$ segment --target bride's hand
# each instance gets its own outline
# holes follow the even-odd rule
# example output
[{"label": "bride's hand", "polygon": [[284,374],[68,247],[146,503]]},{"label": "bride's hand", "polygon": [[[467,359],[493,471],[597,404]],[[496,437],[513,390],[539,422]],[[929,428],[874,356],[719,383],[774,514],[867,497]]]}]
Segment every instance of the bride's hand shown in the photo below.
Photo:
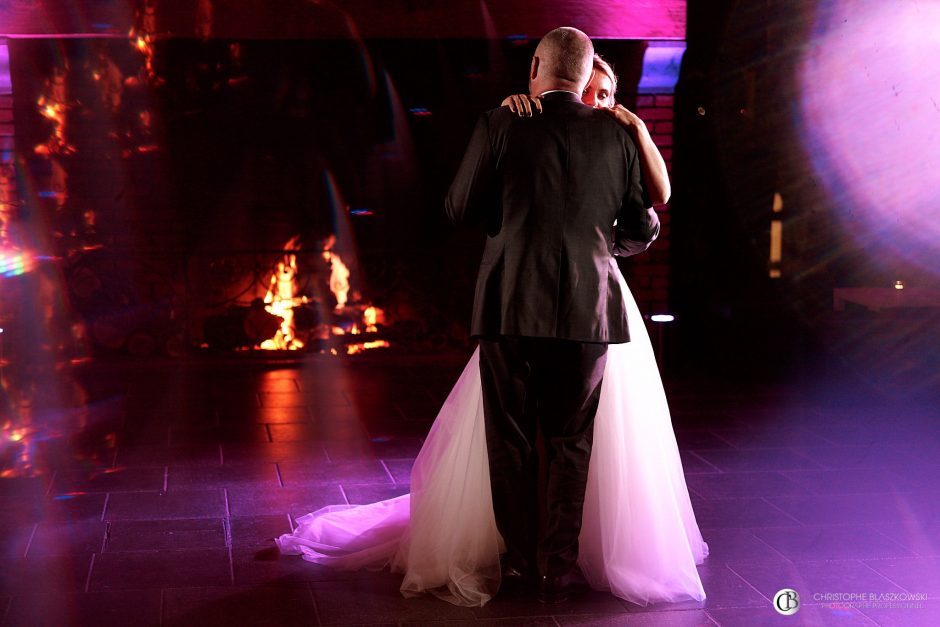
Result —
[{"label": "bride's hand", "polygon": [[605,109],[612,116],[623,126],[629,130],[634,131],[645,129],[645,124],[641,118],[620,104],[617,104],[613,107]]},{"label": "bride's hand", "polygon": [[522,117],[532,117],[534,109],[541,113],[542,111],[542,104],[539,98],[532,97],[526,94],[515,94],[506,98],[501,104],[501,106],[508,106],[512,112]]}]

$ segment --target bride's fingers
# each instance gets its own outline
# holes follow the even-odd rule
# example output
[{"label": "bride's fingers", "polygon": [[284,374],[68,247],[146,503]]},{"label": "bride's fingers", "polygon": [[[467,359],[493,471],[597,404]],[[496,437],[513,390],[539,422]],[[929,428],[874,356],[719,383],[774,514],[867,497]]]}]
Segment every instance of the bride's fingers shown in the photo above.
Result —
[{"label": "bride's fingers", "polygon": [[531,106],[528,97],[523,95],[521,95],[516,97],[518,97],[522,110],[525,117],[531,117],[532,113]]},{"label": "bride's fingers", "polygon": [[542,103],[540,98],[534,98],[532,99],[539,113],[542,113],[543,109],[542,107]]}]

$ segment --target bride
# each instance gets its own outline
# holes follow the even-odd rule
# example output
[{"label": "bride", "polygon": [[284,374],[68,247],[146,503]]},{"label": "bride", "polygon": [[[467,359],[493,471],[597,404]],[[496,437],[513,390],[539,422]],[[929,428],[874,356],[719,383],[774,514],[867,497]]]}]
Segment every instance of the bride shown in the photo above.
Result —
[{"label": "bride", "polygon": [[[639,605],[706,598],[696,567],[709,554],[692,510],[665,395],[649,337],[641,313],[621,276],[631,342],[610,345],[594,429],[594,442],[585,497],[578,566],[590,586]],[[412,468],[410,494],[372,504],[330,506],[297,519],[296,530],[275,540],[282,554],[300,554],[306,560],[347,570],[385,567],[404,574],[401,592],[407,596],[428,592],[457,605],[483,606],[501,585],[500,555],[505,549],[495,523],[490,487],[479,364],[477,348],[442,407]],[[595,54],[594,71],[581,99],[588,105],[606,109],[632,132],[641,156],[644,179],[654,205],[668,201],[669,185],[665,165],[642,120],[613,100],[617,79],[610,65]],[[520,115],[536,115],[541,106],[537,99],[513,95],[503,102]]]}]

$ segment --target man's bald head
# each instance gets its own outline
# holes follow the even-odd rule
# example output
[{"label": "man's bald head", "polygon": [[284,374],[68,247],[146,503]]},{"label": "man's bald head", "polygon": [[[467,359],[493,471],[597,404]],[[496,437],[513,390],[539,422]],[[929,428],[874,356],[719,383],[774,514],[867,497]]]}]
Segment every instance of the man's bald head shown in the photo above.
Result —
[{"label": "man's bald head", "polygon": [[530,74],[530,93],[537,95],[545,91],[559,89],[581,93],[590,78],[594,51],[593,45],[589,37],[580,30],[570,27],[561,27],[551,31],[542,38],[537,47],[533,58]]}]

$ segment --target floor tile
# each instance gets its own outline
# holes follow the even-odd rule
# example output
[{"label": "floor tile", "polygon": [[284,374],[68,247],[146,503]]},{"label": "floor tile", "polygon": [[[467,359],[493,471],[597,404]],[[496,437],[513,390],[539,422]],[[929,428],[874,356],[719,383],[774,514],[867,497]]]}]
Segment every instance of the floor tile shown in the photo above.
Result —
[{"label": "floor tile", "polygon": [[732,498],[746,498],[775,497],[785,495],[800,495],[806,493],[806,489],[790,479],[782,473],[771,471],[767,472],[735,472],[690,474],[687,478],[688,488],[700,496],[707,499]]},{"label": "floor tile", "polygon": [[235,586],[222,587],[186,588],[171,588],[164,592],[164,625],[181,627],[190,625],[229,627],[235,625],[269,625],[306,627],[317,624],[316,609],[310,589],[302,585],[254,586]]},{"label": "floor tile", "polygon": [[914,467],[918,468],[928,466],[928,461],[912,454],[901,447],[896,447],[889,444],[877,443],[869,445],[850,446],[794,447],[794,451],[824,468],[832,469],[875,468],[905,468]]},{"label": "floor tile", "polygon": [[277,470],[274,463],[247,463],[237,464],[233,463],[222,466],[188,467],[176,467],[169,469],[167,476],[167,486],[169,491],[180,489],[190,489],[214,487],[234,487],[242,485],[267,485],[271,487],[280,487]]},{"label": "floor tile", "polygon": [[115,464],[119,466],[190,466],[213,465],[221,463],[220,444],[213,442],[204,442],[196,444],[173,446],[167,446],[163,443],[159,445],[119,446],[117,452]]},{"label": "floor tile", "polygon": [[802,427],[770,426],[759,427],[730,429],[715,429],[711,432],[723,441],[735,448],[742,449],[777,448],[793,446],[801,446],[805,447],[829,445],[833,443],[810,430]]},{"label": "floor tile", "polygon": [[876,624],[858,611],[853,609],[832,609],[816,606],[802,606],[793,616],[786,616],[779,614],[769,605],[765,608],[733,608],[714,610],[709,610],[709,614],[720,626],[737,627],[777,626],[784,627],[790,627],[797,625],[811,627],[828,627],[836,625],[843,625],[853,627],[876,627]]},{"label": "floor tile", "polygon": [[345,422],[341,423],[325,422],[311,422],[307,423],[267,424],[272,442],[287,442],[341,440],[352,441],[367,437],[365,426],[357,422]]},{"label": "floor tile", "polygon": [[859,560],[830,560],[828,561],[804,561],[781,564],[752,563],[731,565],[730,568],[767,598],[772,599],[779,590],[787,588],[796,590],[803,605],[824,604],[834,593],[899,593],[903,590]]},{"label": "floor tile", "polygon": [[236,585],[279,585],[283,583],[297,583],[321,581],[333,582],[354,579],[368,579],[375,576],[374,573],[341,571],[330,567],[306,561],[297,555],[281,555],[277,549],[273,539],[268,538],[251,545],[237,545],[232,548],[233,571]]},{"label": "floor tile", "polygon": [[788,524],[796,524],[796,520],[789,517],[773,505],[765,500],[758,498],[727,498],[725,499],[693,499],[693,507],[696,518],[701,528],[729,527],[742,528],[772,527],[781,525],[782,522]]},{"label": "floor tile", "polygon": [[347,460],[397,458],[415,458],[420,451],[423,439],[417,437],[397,438],[381,437],[381,438],[353,441],[325,441],[323,445],[330,459],[335,462]]},{"label": "floor tile", "polygon": [[897,558],[865,560],[866,565],[910,593],[927,593],[935,603],[940,596],[940,558],[934,557],[925,558],[919,557],[912,558]]},{"label": "floor tile", "polygon": [[41,556],[34,558],[23,558],[0,560],[0,590],[4,594],[19,595],[36,593],[37,587],[44,592],[60,594],[84,591],[86,584],[93,554],[85,553],[84,554]]},{"label": "floor tile", "polygon": [[773,499],[774,505],[796,520],[808,525],[852,524],[870,524],[901,521],[909,516],[909,503],[916,502],[914,506],[919,506],[919,497],[913,494],[909,495],[903,494],[884,497],[880,495],[843,493],[839,494],[795,496],[781,496]]},{"label": "floor tile", "polygon": [[29,544],[27,557],[32,558],[45,556],[66,555],[86,555],[101,551],[107,532],[107,523],[98,520],[85,522],[43,522],[38,524]]},{"label": "floor tile", "polygon": [[55,495],[83,492],[108,492],[158,490],[162,489],[164,480],[164,468],[159,466],[149,467],[118,467],[102,469],[89,472],[79,471],[63,471],[57,472],[51,488],[50,494]]},{"label": "floor tile", "polygon": [[290,486],[325,483],[358,483],[371,484],[391,483],[392,479],[382,464],[378,461],[341,461],[334,463],[314,463],[288,462],[279,463],[278,467],[284,486]]},{"label": "floor tile", "polygon": [[925,602],[916,601],[904,602],[887,602],[880,604],[862,605],[856,609],[881,627],[934,626],[940,624],[940,604],[935,598]]},{"label": "floor tile", "polygon": [[125,627],[132,625],[143,627],[156,627],[160,625],[161,609],[161,590],[122,590],[118,591],[99,591],[84,593],[50,594],[32,594],[15,598],[3,625],[18,625],[68,627],[82,627],[92,625],[99,627]]},{"label": "floor tile", "polygon": [[242,423],[246,422],[267,423],[302,423],[311,421],[311,412],[305,407],[276,408],[250,408],[222,410],[218,411],[218,415],[220,423]]},{"label": "floor tile", "polygon": [[716,627],[716,622],[712,620],[704,610],[665,610],[652,612],[632,612],[625,614],[609,616],[559,616],[554,618],[561,627]]},{"label": "floor tile", "polygon": [[97,555],[89,582],[89,590],[118,589],[151,589],[169,587],[230,585],[232,581],[228,549],[223,548],[209,549],[113,552]]},{"label": "floor tile", "polygon": [[704,450],[697,450],[696,454],[707,462],[725,472],[746,471],[777,471],[822,468],[821,464],[792,450],[784,448],[767,448],[763,449]]},{"label": "floor tile", "polygon": [[252,516],[289,514],[295,518],[329,505],[347,503],[339,486],[333,485],[314,485],[306,486],[273,488],[249,487],[237,487],[227,490],[229,506],[231,516]]},{"label": "floor tile", "polygon": [[311,390],[305,388],[303,392],[285,392],[263,391],[258,394],[262,407],[277,408],[309,406],[314,407],[320,406],[327,407],[342,407],[350,405],[348,401],[341,391]]},{"label": "floor tile", "polygon": [[733,564],[741,562],[756,562],[768,564],[775,564],[789,560],[771,546],[754,535],[751,529],[725,528],[707,528],[702,530],[704,540],[708,545],[710,554],[707,558],[710,564],[722,563]]},{"label": "floor tile", "polygon": [[405,485],[410,485],[411,471],[414,465],[414,458],[410,459],[383,459],[382,462],[385,466],[392,477],[396,484]]},{"label": "floor tile", "polygon": [[7,517],[0,526],[0,559],[13,558],[21,558],[25,556],[27,548],[33,536],[37,523],[27,520],[21,522]]},{"label": "floor tile", "polygon": [[492,627],[558,627],[557,619],[550,617],[520,617],[516,616],[511,618],[495,619],[453,620],[404,621],[399,624],[403,627],[458,627],[469,626]]},{"label": "floor tile", "polygon": [[[857,494],[883,494],[901,491],[906,492],[911,491],[912,486],[883,469],[853,468],[855,469],[789,471],[781,473],[798,486],[801,494],[834,495]],[[783,496],[794,496],[793,492]]]},{"label": "floor tile", "polygon": [[910,519],[905,522],[877,524],[871,525],[872,528],[919,556],[940,557],[940,520],[924,521]]},{"label": "floor tile", "polygon": [[789,559],[799,561],[838,559],[860,559],[902,557],[911,556],[912,552],[868,526],[834,525],[836,526],[815,526],[753,529],[753,534],[774,548]]},{"label": "floor tile", "polygon": [[[594,591],[559,608],[540,605],[529,593],[507,587],[484,608],[457,608],[430,595],[408,600],[400,595],[401,574],[368,571],[346,572],[279,554],[273,539],[291,529],[291,520],[327,505],[374,502],[408,492],[411,469],[432,420],[467,360],[466,354],[344,360],[312,356],[286,364],[235,359],[120,365],[111,376],[93,376],[98,398],[126,399],[100,403],[95,425],[75,437],[75,455],[63,441],[42,443],[43,465],[57,470],[33,479],[0,478],[0,624],[161,624],[273,624],[504,625],[636,625],[689,627],[703,625],[908,625],[940,623],[933,599],[940,598],[940,498],[940,435],[935,408],[895,407],[889,401],[822,402],[795,385],[667,381],[674,425],[695,513],[712,553],[699,569],[708,598],[704,601],[640,606]],[[929,597],[921,608],[835,604],[812,599],[814,594],[851,588],[890,594],[897,590]],[[788,619],[774,612],[769,598],[784,584],[800,589],[804,602],[798,614]]]},{"label": "floor tile", "polygon": [[104,552],[209,548],[224,548],[227,542],[225,524],[221,518],[203,518],[197,519],[146,520],[115,520],[109,524],[108,536]]},{"label": "floor tile", "polygon": [[219,489],[207,489],[203,490],[177,490],[166,492],[144,492],[118,493],[110,495],[105,516],[106,520],[159,520],[175,518],[220,518],[227,515],[223,491]]},{"label": "floor tile", "polygon": [[266,515],[233,517],[229,519],[229,525],[231,537],[232,546],[253,546],[270,543],[273,538],[292,531],[289,516],[283,515]]},{"label": "floor tile", "polygon": [[402,621],[457,619],[471,620],[476,617],[470,608],[458,607],[429,595],[406,599],[399,592],[402,577],[388,574],[374,579],[355,579],[339,582],[317,582],[311,583],[322,625],[365,624]]},{"label": "floor tile", "polygon": [[245,464],[265,462],[273,463],[287,461],[325,462],[329,460],[322,442],[297,441],[295,442],[247,443],[223,443],[221,447],[221,454],[225,464]]},{"label": "floor tile", "polygon": [[175,426],[170,429],[168,444],[172,446],[197,445],[204,443],[209,444],[229,442],[267,442],[272,440],[265,424],[249,424],[235,423],[237,424],[206,425],[190,424]]},{"label": "floor tile", "polygon": [[372,503],[389,499],[409,493],[409,486],[397,485],[369,485],[347,484],[343,483],[342,486],[347,499],[350,504],[363,504]]}]

